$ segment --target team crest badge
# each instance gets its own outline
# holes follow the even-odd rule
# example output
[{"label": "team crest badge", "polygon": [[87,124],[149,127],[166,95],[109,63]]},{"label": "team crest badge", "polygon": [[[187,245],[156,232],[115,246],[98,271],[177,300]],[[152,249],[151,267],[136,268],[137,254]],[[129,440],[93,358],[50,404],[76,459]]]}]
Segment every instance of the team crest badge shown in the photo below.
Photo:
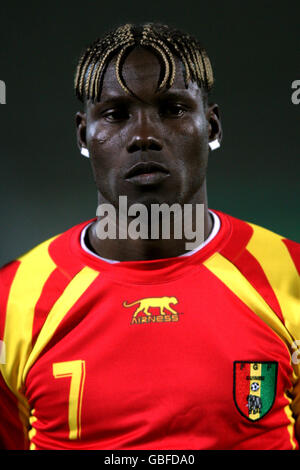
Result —
[{"label": "team crest badge", "polygon": [[277,362],[268,362],[234,361],[234,386],[233,390],[235,403],[238,410],[244,417],[251,421],[257,421],[266,415],[272,407],[276,396],[277,372],[278,366]]}]

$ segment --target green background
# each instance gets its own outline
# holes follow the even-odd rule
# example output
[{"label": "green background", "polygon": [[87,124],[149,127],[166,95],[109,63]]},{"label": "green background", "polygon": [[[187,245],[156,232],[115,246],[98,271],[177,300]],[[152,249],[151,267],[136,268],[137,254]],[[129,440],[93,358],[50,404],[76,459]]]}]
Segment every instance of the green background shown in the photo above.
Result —
[{"label": "green background", "polygon": [[277,3],[270,1],[239,1],[205,2],[197,1],[105,2],[101,1],[65,2],[56,0],[51,2],[0,2],[0,79],[5,81],[7,89],[7,105],[0,105],[0,134],[1,176],[0,199],[1,222],[0,265],[18,256],[44,240],[80,222],[95,217],[97,200],[89,161],[81,156],[77,147],[74,115],[81,107],[73,95],[73,76],[78,57],[84,47],[108,30],[125,22],[158,21],[168,23],[196,35],[207,49],[213,65],[216,81],[213,99],[220,106],[224,135],[222,148],[211,154],[208,175],[208,194],[209,206],[265,227],[300,243],[299,201],[299,117],[300,105],[294,105],[291,100],[293,80],[300,79],[299,60],[299,29],[300,3],[295,1]]}]

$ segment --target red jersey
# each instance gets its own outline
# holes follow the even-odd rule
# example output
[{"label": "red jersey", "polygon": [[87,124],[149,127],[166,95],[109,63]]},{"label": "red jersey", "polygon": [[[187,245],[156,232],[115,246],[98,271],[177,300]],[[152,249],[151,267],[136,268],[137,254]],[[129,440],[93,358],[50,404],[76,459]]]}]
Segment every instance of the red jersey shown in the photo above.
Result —
[{"label": "red jersey", "polygon": [[84,222],[43,243],[2,268],[0,272],[0,338],[2,342],[0,385],[1,405],[0,442],[5,449],[156,449],[297,449],[300,430],[299,340],[300,336],[300,245],[265,229],[214,210],[222,224],[214,239],[191,256],[147,261],[108,263],[84,251],[80,243],[81,232],[90,221]]}]

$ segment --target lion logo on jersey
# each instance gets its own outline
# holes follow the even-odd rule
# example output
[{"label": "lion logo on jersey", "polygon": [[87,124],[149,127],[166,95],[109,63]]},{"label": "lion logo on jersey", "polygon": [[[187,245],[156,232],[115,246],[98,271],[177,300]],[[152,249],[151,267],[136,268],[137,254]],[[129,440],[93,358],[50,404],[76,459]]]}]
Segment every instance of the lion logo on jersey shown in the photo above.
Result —
[{"label": "lion logo on jersey", "polygon": [[151,316],[151,313],[149,312],[149,308],[160,308],[160,315],[165,315],[165,310],[173,314],[177,315],[177,313],[171,306],[171,304],[174,305],[178,303],[177,297],[170,297],[164,296],[166,297],[160,297],[144,298],[133,302],[129,304],[125,301],[123,302],[123,306],[127,308],[138,305],[133,315],[134,319],[141,311],[148,316]]}]

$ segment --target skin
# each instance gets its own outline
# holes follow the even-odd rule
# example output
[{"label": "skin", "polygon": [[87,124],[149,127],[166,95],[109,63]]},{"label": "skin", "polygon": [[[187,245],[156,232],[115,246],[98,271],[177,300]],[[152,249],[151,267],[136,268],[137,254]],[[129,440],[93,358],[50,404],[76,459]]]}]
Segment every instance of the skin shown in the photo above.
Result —
[{"label": "skin", "polygon": [[[206,174],[209,152],[208,142],[217,138],[221,141],[222,133],[217,104],[205,105],[201,90],[196,83],[190,82],[188,88],[185,87],[182,64],[176,58],[176,73],[173,87],[156,92],[161,67],[157,57],[149,51],[137,47],[128,56],[123,67],[123,76],[127,85],[135,96],[130,95],[124,91],[118,82],[115,73],[115,59],[108,65],[104,78],[100,101],[94,103],[90,101],[85,103],[85,112],[76,113],[77,139],[79,148],[85,147],[89,150],[91,164],[98,195],[98,204],[109,203],[118,208],[119,196],[128,196],[128,206],[134,203],[142,203],[149,207],[152,203],[185,204],[204,204],[204,235],[206,240],[212,229],[212,222],[207,203]],[[90,248],[99,255],[105,258],[126,261],[158,259],[177,256],[186,252],[185,247],[186,239],[154,240],[111,239],[99,240],[96,231],[96,222],[89,228],[88,237]],[[135,163],[153,161],[164,164],[170,175],[156,186],[136,186],[125,178],[125,174]]]}]

